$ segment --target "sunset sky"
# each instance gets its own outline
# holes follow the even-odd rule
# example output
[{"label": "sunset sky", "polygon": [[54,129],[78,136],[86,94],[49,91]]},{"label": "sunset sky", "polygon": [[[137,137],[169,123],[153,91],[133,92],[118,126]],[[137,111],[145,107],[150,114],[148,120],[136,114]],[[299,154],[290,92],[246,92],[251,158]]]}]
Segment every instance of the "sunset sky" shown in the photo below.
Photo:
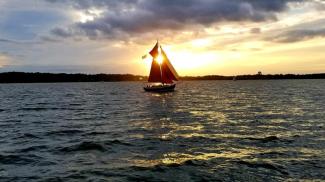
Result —
[{"label": "sunset sky", "polygon": [[158,38],[177,71],[181,75],[206,75],[210,74],[223,75],[254,74],[261,70],[264,74],[285,73],[325,73],[325,0],[154,0],[0,0],[0,72],[9,71],[87,73],[126,73],[148,75],[150,61],[140,59],[145,54],[153,47]]}]

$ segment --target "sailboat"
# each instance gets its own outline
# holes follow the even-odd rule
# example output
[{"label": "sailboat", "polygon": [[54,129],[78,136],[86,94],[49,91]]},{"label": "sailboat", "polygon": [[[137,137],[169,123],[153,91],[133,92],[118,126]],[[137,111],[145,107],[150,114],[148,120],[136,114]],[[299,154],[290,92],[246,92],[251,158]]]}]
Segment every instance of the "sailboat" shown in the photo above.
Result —
[{"label": "sailboat", "polygon": [[162,48],[159,44],[158,40],[156,44],[154,47],[149,53],[152,57],[152,62],[149,76],[147,85],[144,88],[145,91],[152,92],[169,92],[174,91],[176,85],[175,81],[179,81],[179,77],[176,71],[172,65],[166,54]]}]

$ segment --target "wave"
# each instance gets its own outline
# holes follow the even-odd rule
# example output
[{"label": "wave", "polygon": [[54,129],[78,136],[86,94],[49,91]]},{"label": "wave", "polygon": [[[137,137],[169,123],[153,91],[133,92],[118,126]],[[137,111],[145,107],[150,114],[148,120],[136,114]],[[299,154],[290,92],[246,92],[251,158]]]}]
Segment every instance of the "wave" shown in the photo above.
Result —
[{"label": "wave", "polygon": [[61,108],[55,107],[23,107],[25,108],[21,108],[17,110],[26,111],[39,111],[54,110],[58,110]]},{"label": "wave", "polygon": [[94,131],[87,133],[83,134],[84,136],[88,136],[99,135],[103,135],[108,133],[106,132],[99,132]]},{"label": "wave", "polygon": [[33,134],[27,133],[25,133],[21,135],[14,138],[15,139],[39,139],[41,138]]},{"label": "wave", "polygon": [[120,141],[121,140],[111,140],[103,142],[107,145],[120,145],[131,146],[132,144]]},{"label": "wave", "polygon": [[77,108],[61,107],[24,107],[17,110],[22,111],[42,111],[57,110],[65,110],[77,111],[81,111],[85,110],[81,108]]},{"label": "wave", "polygon": [[40,159],[41,158],[35,155],[12,155],[14,154],[6,155],[1,155],[0,153],[0,164],[9,164],[24,165],[33,163]]},{"label": "wave", "polygon": [[264,162],[250,162],[241,160],[237,162],[238,164],[245,165],[251,168],[263,168],[271,170],[277,171],[284,175],[288,175],[289,173],[284,170],[285,168],[282,166],[268,163]]},{"label": "wave", "polygon": [[255,140],[263,142],[263,143],[276,141],[281,140],[276,136],[267,136],[269,137],[262,138],[258,138],[248,137],[243,139],[246,139],[251,140]]},{"label": "wave", "polygon": [[21,120],[14,119],[10,119],[8,120],[0,121],[1,125],[7,125],[5,126],[10,125],[14,125],[16,123],[20,123],[23,121]]},{"label": "wave", "polygon": [[281,156],[286,156],[289,154],[282,152],[270,151],[272,152],[265,152],[256,154],[259,156],[276,156],[274,157]]},{"label": "wave", "polygon": [[88,151],[97,151],[104,152],[106,151],[114,145],[114,146],[118,145],[122,146],[122,145],[126,146],[130,146],[132,144],[127,143],[117,140],[109,140],[111,141],[97,142],[85,141],[78,144],[73,145],[65,147],[60,147],[58,150],[61,152],[69,152]]},{"label": "wave", "polygon": [[221,139],[213,138],[202,136],[197,136],[187,137],[183,137],[177,136],[179,137],[176,137],[172,140],[178,140],[186,142],[201,143],[218,143],[222,142]]},{"label": "wave", "polygon": [[24,135],[23,133],[23,137],[36,138],[40,138],[34,135],[29,133],[25,133]]},{"label": "wave", "polygon": [[104,152],[104,151],[108,150],[103,145],[98,143],[92,142],[82,142],[82,143],[66,147],[60,148],[59,151],[62,152],[69,152],[86,151],[91,151],[91,150]]},{"label": "wave", "polygon": [[[198,170],[198,168],[203,167],[200,165],[205,165],[204,161],[194,160],[189,160],[182,163],[160,164],[155,165],[151,166],[139,166],[135,165],[117,168],[113,170],[95,169],[84,170],[79,173],[91,176],[113,177],[117,177],[127,179],[126,181],[192,181],[188,179],[192,179],[194,181],[216,181],[216,176],[212,173],[206,172],[206,170]],[[177,173],[182,174],[187,173],[189,178],[183,178],[182,179],[183,175],[174,175],[170,176],[170,174],[175,174]]]},{"label": "wave", "polygon": [[269,137],[259,138],[255,138],[251,137],[243,138],[247,140],[252,140],[259,141],[263,143],[274,142],[284,142],[291,143],[292,141],[293,140],[283,139],[276,136],[267,136]]},{"label": "wave", "polygon": [[46,133],[47,136],[52,135],[57,135],[61,136],[70,135],[81,133],[83,132],[82,130],[72,129],[69,129],[65,130],[60,130],[54,131],[50,131]]},{"label": "wave", "polygon": [[18,152],[21,152],[25,153],[26,152],[39,151],[43,149],[48,149],[48,147],[44,145],[39,145],[41,146],[34,146],[28,147],[21,149],[18,150]]},{"label": "wave", "polygon": [[77,103],[69,103],[69,106],[81,106],[85,104]]},{"label": "wave", "polygon": [[[8,177],[4,175],[5,176],[0,176],[0,181],[3,182],[21,181],[40,181],[41,178],[37,176],[23,176],[25,177],[12,176]],[[42,181],[44,181],[43,179]]]}]

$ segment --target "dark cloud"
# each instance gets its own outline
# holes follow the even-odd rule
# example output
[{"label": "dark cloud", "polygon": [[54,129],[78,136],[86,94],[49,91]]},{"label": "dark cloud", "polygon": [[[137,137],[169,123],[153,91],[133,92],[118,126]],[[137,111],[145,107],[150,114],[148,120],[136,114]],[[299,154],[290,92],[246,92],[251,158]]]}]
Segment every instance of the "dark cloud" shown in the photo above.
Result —
[{"label": "dark cloud", "polygon": [[315,4],[314,5],[316,9],[316,10],[320,11],[324,11],[325,9],[325,0],[317,0],[319,1],[314,1]]},{"label": "dark cloud", "polygon": [[59,40],[57,39],[51,38],[53,37],[45,36],[41,36],[40,39],[41,40],[45,42],[59,42]]},{"label": "dark cloud", "polygon": [[13,40],[0,38],[0,42],[9,43],[18,43],[18,42]]},{"label": "dark cloud", "polygon": [[54,35],[65,38],[68,37],[72,36],[72,34],[67,30],[66,30],[59,28],[55,28],[51,30],[51,33]]},{"label": "dark cloud", "polygon": [[249,31],[253,34],[260,34],[261,33],[261,29],[259,28],[253,28]]},{"label": "dark cloud", "polygon": [[152,32],[159,30],[178,30],[187,28],[189,26],[209,26],[214,23],[225,21],[241,22],[243,21],[258,22],[270,20],[276,20],[276,13],[284,11],[287,7],[288,2],[300,1],[298,0],[200,0],[117,0],[53,0],[47,0],[48,2],[65,3],[69,4],[86,12],[90,8],[100,8],[105,10],[102,16],[91,21],[83,23],[77,23],[71,26],[70,29],[58,28],[52,30],[52,34],[64,38],[76,35],[85,35],[92,39],[101,38],[107,38],[121,36],[130,36],[141,33]]},{"label": "dark cloud", "polygon": [[0,38],[0,43],[13,44],[38,44],[42,42],[36,41],[27,41],[15,40],[3,38]]},{"label": "dark cloud", "polygon": [[279,35],[269,38],[267,39],[270,40],[271,40],[275,42],[288,43],[296,42],[314,38],[319,37],[325,37],[325,28],[323,29],[300,29],[287,31]]},{"label": "dark cloud", "polygon": [[270,35],[265,36],[265,40],[268,41],[286,43],[296,42],[314,38],[319,37],[325,37],[325,18],[321,18],[313,21],[308,21],[289,27],[285,29],[280,29],[276,31],[272,32],[270,32]]},{"label": "dark cloud", "polygon": [[119,11],[122,8],[129,8],[138,3],[139,0],[44,0],[51,3],[64,3],[64,4],[72,6],[78,9],[85,10],[89,9],[90,8],[108,8],[112,11],[113,10]]}]

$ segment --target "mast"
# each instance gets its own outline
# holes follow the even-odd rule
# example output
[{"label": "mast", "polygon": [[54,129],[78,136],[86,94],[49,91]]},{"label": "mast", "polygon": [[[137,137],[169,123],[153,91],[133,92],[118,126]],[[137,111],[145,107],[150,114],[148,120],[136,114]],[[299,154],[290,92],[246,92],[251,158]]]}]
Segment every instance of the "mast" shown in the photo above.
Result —
[{"label": "mast", "polygon": [[[159,43],[157,38],[158,52],[158,57],[161,53],[161,46],[159,46]],[[160,72],[161,78],[163,78],[162,71],[161,64],[159,64]],[[163,80],[160,82],[164,84],[163,79],[161,79]],[[157,60],[156,59],[156,61],[157,61]]]}]

